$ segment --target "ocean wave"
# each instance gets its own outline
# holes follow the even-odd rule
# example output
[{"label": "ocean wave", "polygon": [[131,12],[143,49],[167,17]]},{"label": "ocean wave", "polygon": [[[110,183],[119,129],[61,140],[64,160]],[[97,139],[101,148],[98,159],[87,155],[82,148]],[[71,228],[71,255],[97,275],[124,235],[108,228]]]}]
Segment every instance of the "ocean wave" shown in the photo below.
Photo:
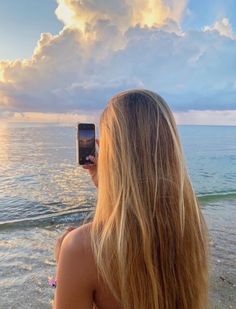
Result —
[{"label": "ocean wave", "polygon": [[[94,206],[84,206],[82,207],[75,208],[71,210],[68,209],[63,211],[44,214],[39,215],[31,217],[20,219],[9,220],[0,222],[0,230],[10,229],[27,228],[40,227],[53,225],[58,224],[80,222],[85,219],[90,217],[94,210]],[[236,191],[224,191],[220,192],[216,192],[202,193],[196,194],[200,202],[206,204],[209,202],[211,202],[223,200],[236,199]]]},{"label": "ocean wave", "polygon": [[200,201],[205,203],[208,202],[221,200],[228,199],[236,199],[236,191],[220,191],[222,192],[217,192],[201,193],[197,194],[198,198]]},{"label": "ocean wave", "polygon": [[90,206],[88,207],[78,208],[72,210],[49,214],[45,215],[41,215],[29,218],[19,219],[0,222],[0,230],[10,229],[27,228],[39,227],[48,226],[56,224],[70,223],[75,222],[86,220],[92,213],[94,209],[95,208]]}]

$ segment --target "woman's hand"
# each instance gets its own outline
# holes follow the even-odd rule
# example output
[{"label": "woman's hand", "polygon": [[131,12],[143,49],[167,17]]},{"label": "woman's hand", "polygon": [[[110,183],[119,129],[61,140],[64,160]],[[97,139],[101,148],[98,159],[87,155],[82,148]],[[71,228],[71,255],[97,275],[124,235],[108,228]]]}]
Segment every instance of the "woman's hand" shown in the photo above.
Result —
[{"label": "woman's hand", "polygon": [[[85,169],[87,169],[96,187],[98,187],[98,183],[97,170],[97,163],[98,153],[96,150],[95,155],[95,157],[91,155],[90,154],[89,159],[94,163],[88,163],[83,165],[82,167]],[[97,146],[99,146],[99,141],[98,139],[94,140],[96,141]]]},{"label": "woman's hand", "polygon": [[63,234],[57,239],[54,250],[54,257],[56,261],[56,263],[58,263],[61,247],[62,243],[64,239],[67,235],[69,233],[73,230],[77,228],[72,226],[71,226],[67,228],[66,228]]}]

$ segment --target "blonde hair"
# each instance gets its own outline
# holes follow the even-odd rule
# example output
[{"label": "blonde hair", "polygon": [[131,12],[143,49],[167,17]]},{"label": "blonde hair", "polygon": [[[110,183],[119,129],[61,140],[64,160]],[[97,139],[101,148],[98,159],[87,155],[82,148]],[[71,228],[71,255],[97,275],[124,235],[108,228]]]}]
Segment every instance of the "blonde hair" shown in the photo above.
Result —
[{"label": "blonde hair", "polygon": [[166,102],[157,94],[147,90],[135,89],[122,92],[111,98],[100,119],[100,143],[98,161],[98,190],[97,203],[91,231],[92,247],[100,276],[124,309],[202,309],[207,307],[208,281],[207,252],[207,229],[187,172],[174,118]]}]

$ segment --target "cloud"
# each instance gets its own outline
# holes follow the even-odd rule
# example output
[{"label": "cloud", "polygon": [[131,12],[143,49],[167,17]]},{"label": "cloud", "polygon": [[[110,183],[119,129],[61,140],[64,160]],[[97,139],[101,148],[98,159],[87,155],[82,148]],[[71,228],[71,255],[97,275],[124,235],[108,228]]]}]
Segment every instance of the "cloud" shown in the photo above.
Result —
[{"label": "cloud", "polygon": [[[45,122],[61,124],[70,126],[73,124],[80,122],[91,122],[95,123],[96,127],[99,128],[99,120],[102,110],[97,110],[89,113],[87,111],[85,114],[81,113],[45,113],[35,112],[13,113],[6,112],[1,115],[1,119],[5,122],[1,122],[0,125],[7,121],[9,123],[14,122],[22,122],[45,123]],[[236,110],[223,110],[218,111],[212,110],[190,110],[188,111],[180,111],[174,112],[174,116],[177,124],[186,125],[236,125]]]},{"label": "cloud", "polygon": [[174,115],[177,123],[180,124],[187,125],[191,124],[196,125],[235,125],[236,123],[236,110],[213,111],[212,110],[190,110],[186,112],[175,112]]},{"label": "cloud", "polygon": [[79,29],[82,33],[90,32],[91,24],[93,26],[100,20],[109,20],[120,29],[120,31],[125,32],[130,27],[132,27],[138,24],[142,26],[151,26],[164,24],[167,19],[171,19],[178,23],[182,17],[186,8],[187,0],[148,0],[144,1],[138,0],[127,1],[123,0],[116,1],[96,0],[77,1],[73,0],[57,0],[58,4],[58,8],[56,10],[56,15],[67,27]]},{"label": "cloud", "polygon": [[204,31],[216,31],[221,35],[228,37],[232,39],[236,39],[236,33],[233,32],[233,29],[228,18],[225,17],[220,20],[216,21],[212,26],[206,26],[204,27]]},{"label": "cloud", "polygon": [[5,115],[6,119],[10,122],[31,122],[35,123],[37,122],[42,123],[40,122],[59,123],[68,124],[82,122],[91,122],[95,123],[98,128],[99,120],[99,115],[101,112],[98,114],[97,110],[96,113],[85,114],[79,113],[80,114],[72,113],[44,113],[36,112],[16,113],[9,115]]},{"label": "cloud", "polygon": [[[231,35],[224,35],[212,28],[196,31],[189,31],[185,33],[181,30],[181,21],[185,13],[186,1],[169,0],[147,1],[133,0],[132,5],[127,5],[126,1],[87,0],[87,1],[58,0],[57,15],[66,25],[58,35],[42,33],[31,59],[8,61],[0,61],[0,115],[6,112],[15,113],[79,113],[83,114],[101,110],[111,95],[124,89],[136,87],[148,88],[158,92],[168,101],[174,111],[184,112],[190,110],[236,110],[236,42]],[[230,24],[224,21],[225,26],[230,34]],[[138,12],[142,9],[142,14]]]}]

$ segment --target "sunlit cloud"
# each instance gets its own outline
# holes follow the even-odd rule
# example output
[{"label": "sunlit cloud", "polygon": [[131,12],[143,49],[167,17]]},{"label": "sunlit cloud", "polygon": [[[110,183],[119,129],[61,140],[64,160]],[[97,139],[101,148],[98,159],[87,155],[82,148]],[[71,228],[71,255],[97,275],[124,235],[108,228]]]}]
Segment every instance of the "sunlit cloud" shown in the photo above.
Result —
[{"label": "sunlit cloud", "polygon": [[225,17],[220,20],[216,21],[212,26],[206,26],[204,27],[204,31],[216,31],[220,34],[222,35],[236,40],[236,33],[233,32],[233,29],[231,24],[228,18]]},{"label": "sunlit cloud", "polygon": [[[236,110],[236,76],[235,65],[236,43],[231,25],[227,17],[201,30],[184,32],[181,28],[181,22],[185,14],[187,1],[168,0],[130,1],[100,1],[58,0],[57,16],[65,25],[61,32],[56,35],[49,33],[42,33],[31,58],[27,59],[11,61],[0,61],[0,117],[14,119],[18,121],[42,119],[56,121],[64,117],[71,120],[77,119],[77,115],[90,115],[94,112],[102,110],[111,96],[122,90],[130,88],[149,88],[159,93],[166,99],[181,121],[185,122],[185,114],[192,110],[196,110],[196,114],[191,112],[192,121],[204,110],[218,111],[225,118],[224,110]],[[232,120],[228,115],[227,122]],[[207,119],[214,119],[218,121],[215,117]]]},{"label": "sunlit cloud", "polygon": [[122,31],[125,32],[130,27],[136,26],[137,24],[150,27],[164,24],[168,19],[173,20],[177,23],[180,22],[185,10],[187,4],[187,0],[149,0],[145,1],[135,0],[128,2],[124,0],[116,1],[97,1],[93,0],[91,1],[57,0],[58,4],[58,8],[56,10],[57,17],[68,27],[80,29],[82,33],[89,32],[99,20],[109,20]]}]

